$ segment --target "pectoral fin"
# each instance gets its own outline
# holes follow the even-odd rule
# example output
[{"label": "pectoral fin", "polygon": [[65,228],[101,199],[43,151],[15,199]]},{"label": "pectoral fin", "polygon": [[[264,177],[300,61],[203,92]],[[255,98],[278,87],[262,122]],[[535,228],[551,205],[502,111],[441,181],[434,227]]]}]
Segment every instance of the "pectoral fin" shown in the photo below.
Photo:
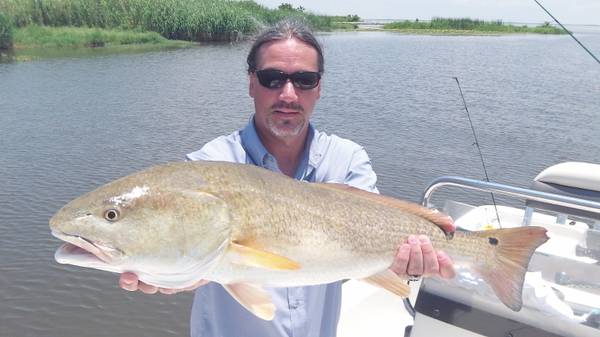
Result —
[{"label": "pectoral fin", "polygon": [[403,298],[405,298],[409,296],[411,289],[409,285],[405,281],[392,271],[387,268],[386,270],[362,280],[363,281],[389,291]]},{"label": "pectoral fin", "polygon": [[251,247],[247,245],[232,241],[228,249],[228,253],[233,263],[241,264],[242,265],[275,270],[295,270],[301,268],[300,264],[285,257],[259,249]]},{"label": "pectoral fin", "polygon": [[271,297],[265,290],[258,286],[252,285],[250,284],[239,283],[235,284],[222,285],[232,297],[241,305],[246,309],[258,317],[264,320],[271,320],[274,318],[275,310],[275,306],[272,302]]}]

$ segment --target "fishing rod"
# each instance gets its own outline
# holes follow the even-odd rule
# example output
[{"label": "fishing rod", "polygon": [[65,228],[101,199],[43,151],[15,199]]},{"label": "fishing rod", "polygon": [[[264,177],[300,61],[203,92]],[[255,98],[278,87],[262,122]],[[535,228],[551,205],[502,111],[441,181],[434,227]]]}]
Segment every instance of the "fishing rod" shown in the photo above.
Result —
[{"label": "fishing rod", "polygon": [[544,7],[541,3],[536,0],[533,0],[563,29],[566,32],[595,60],[598,64],[600,64],[600,60],[589,50],[568,30]]},{"label": "fishing rod", "polygon": [[[476,145],[483,168],[485,175],[486,182],[490,182],[485,163],[480,146],[478,140],[466,102],[461,88],[460,83],[457,77],[453,77],[458,85],[459,90],[463,103],[469,122],[475,142],[473,145]],[[409,298],[404,298],[403,303],[405,308],[411,317],[414,319],[416,315],[416,311]],[[490,193],[491,195],[499,227],[502,228],[495,198],[493,193]]]},{"label": "fishing rod", "polygon": [[[477,147],[482,166],[485,174],[485,181],[490,182],[487,170],[484,159],[474,127],[472,121],[462,90],[460,83],[457,77],[453,77],[455,80],[459,89],[460,95],[462,99],[464,108],[466,112],[472,132],[475,141],[473,145]],[[502,228],[495,198],[493,193],[490,193],[494,207],[499,227]]]}]

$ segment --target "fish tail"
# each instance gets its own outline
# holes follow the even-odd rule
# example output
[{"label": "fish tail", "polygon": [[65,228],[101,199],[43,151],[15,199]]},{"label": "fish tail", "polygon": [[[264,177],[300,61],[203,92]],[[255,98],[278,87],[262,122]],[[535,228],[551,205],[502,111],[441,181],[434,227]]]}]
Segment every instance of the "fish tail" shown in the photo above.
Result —
[{"label": "fish tail", "polygon": [[522,306],[522,291],[525,277],[530,259],[537,248],[548,240],[545,228],[534,226],[523,227],[480,231],[471,232],[471,234],[479,237],[486,238],[487,244],[491,249],[485,258],[476,263],[475,269],[491,287],[501,301],[512,310],[519,311]]}]

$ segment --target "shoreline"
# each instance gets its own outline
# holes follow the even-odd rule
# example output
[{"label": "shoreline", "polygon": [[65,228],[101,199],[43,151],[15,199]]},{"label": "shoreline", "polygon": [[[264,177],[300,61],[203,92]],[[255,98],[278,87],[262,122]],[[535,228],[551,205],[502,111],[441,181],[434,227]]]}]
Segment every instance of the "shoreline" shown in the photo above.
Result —
[{"label": "shoreline", "polygon": [[[149,39],[147,35],[156,33],[148,32],[141,32],[133,30],[117,30],[93,28],[61,27],[38,27],[34,30],[43,30],[44,34],[37,36],[26,28],[17,29],[17,39],[12,50],[0,50],[0,62],[19,62],[50,58],[73,56],[90,56],[127,53],[136,53],[196,47],[205,44],[200,42],[172,40],[159,36],[153,36]],[[454,36],[497,36],[525,34],[549,35],[544,33],[534,32],[440,29],[418,29],[404,28],[398,29],[384,28],[383,24],[364,24],[357,23],[356,27],[340,28],[329,31],[317,31],[318,33],[337,32],[388,32],[409,35]],[[69,36],[57,42],[55,39],[66,31]],[[246,40],[245,36],[240,41]]]},{"label": "shoreline", "polygon": [[508,32],[486,31],[464,30],[440,29],[433,29],[429,30],[425,29],[395,29],[373,28],[359,28],[352,30],[335,30],[335,32],[381,32],[396,33],[408,35],[419,35],[442,36],[497,36],[520,35],[526,34],[545,35],[550,35],[531,32]]},{"label": "shoreline", "polygon": [[66,46],[56,47],[28,46],[18,45],[9,51],[5,50],[0,52],[0,63],[7,62],[25,62],[56,58],[71,57],[88,57],[123,54],[132,54],[190,48],[200,46],[200,43],[193,43],[185,41],[175,41],[175,43],[160,43],[126,44],[111,44],[100,47],[80,46]]},{"label": "shoreline", "polygon": [[97,28],[29,26],[15,30],[15,40],[11,49],[5,50],[0,50],[0,62],[27,61],[50,58],[81,56],[82,57],[89,56],[127,53],[135,53],[164,50],[168,50],[195,47],[201,43],[187,41],[167,39],[154,32],[144,32],[132,30],[102,29]]}]

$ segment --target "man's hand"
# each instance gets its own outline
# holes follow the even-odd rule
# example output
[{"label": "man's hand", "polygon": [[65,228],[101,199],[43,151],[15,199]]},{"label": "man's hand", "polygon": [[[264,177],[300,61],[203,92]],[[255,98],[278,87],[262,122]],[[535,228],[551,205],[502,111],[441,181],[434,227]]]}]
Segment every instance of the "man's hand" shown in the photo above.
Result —
[{"label": "man's hand", "polygon": [[[433,247],[429,238],[424,235],[411,235],[406,242],[399,247],[397,254],[390,269],[403,278],[417,277],[422,276],[426,277],[437,276],[448,279],[455,276],[453,262],[448,255],[441,251],[436,251]],[[454,232],[455,226],[451,218],[449,218],[448,222],[443,224],[443,228],[448,232]]]},{"label": "man's hand", "polygon": [[176,289],[160,288],[155,286],[149,285],[143,282],[139,281],[138,277],[134,273],[126,272],[120,275],[119,285],[122,289],[130,291],[134,291],[138,290],[144,293],[149,294],[154,294],[158,292],[165,294],[175,294],[181,292],[194,290],[201,286],[206,285],[209,281],[205,280],[201,280],[192,286],[180,289]]}]

